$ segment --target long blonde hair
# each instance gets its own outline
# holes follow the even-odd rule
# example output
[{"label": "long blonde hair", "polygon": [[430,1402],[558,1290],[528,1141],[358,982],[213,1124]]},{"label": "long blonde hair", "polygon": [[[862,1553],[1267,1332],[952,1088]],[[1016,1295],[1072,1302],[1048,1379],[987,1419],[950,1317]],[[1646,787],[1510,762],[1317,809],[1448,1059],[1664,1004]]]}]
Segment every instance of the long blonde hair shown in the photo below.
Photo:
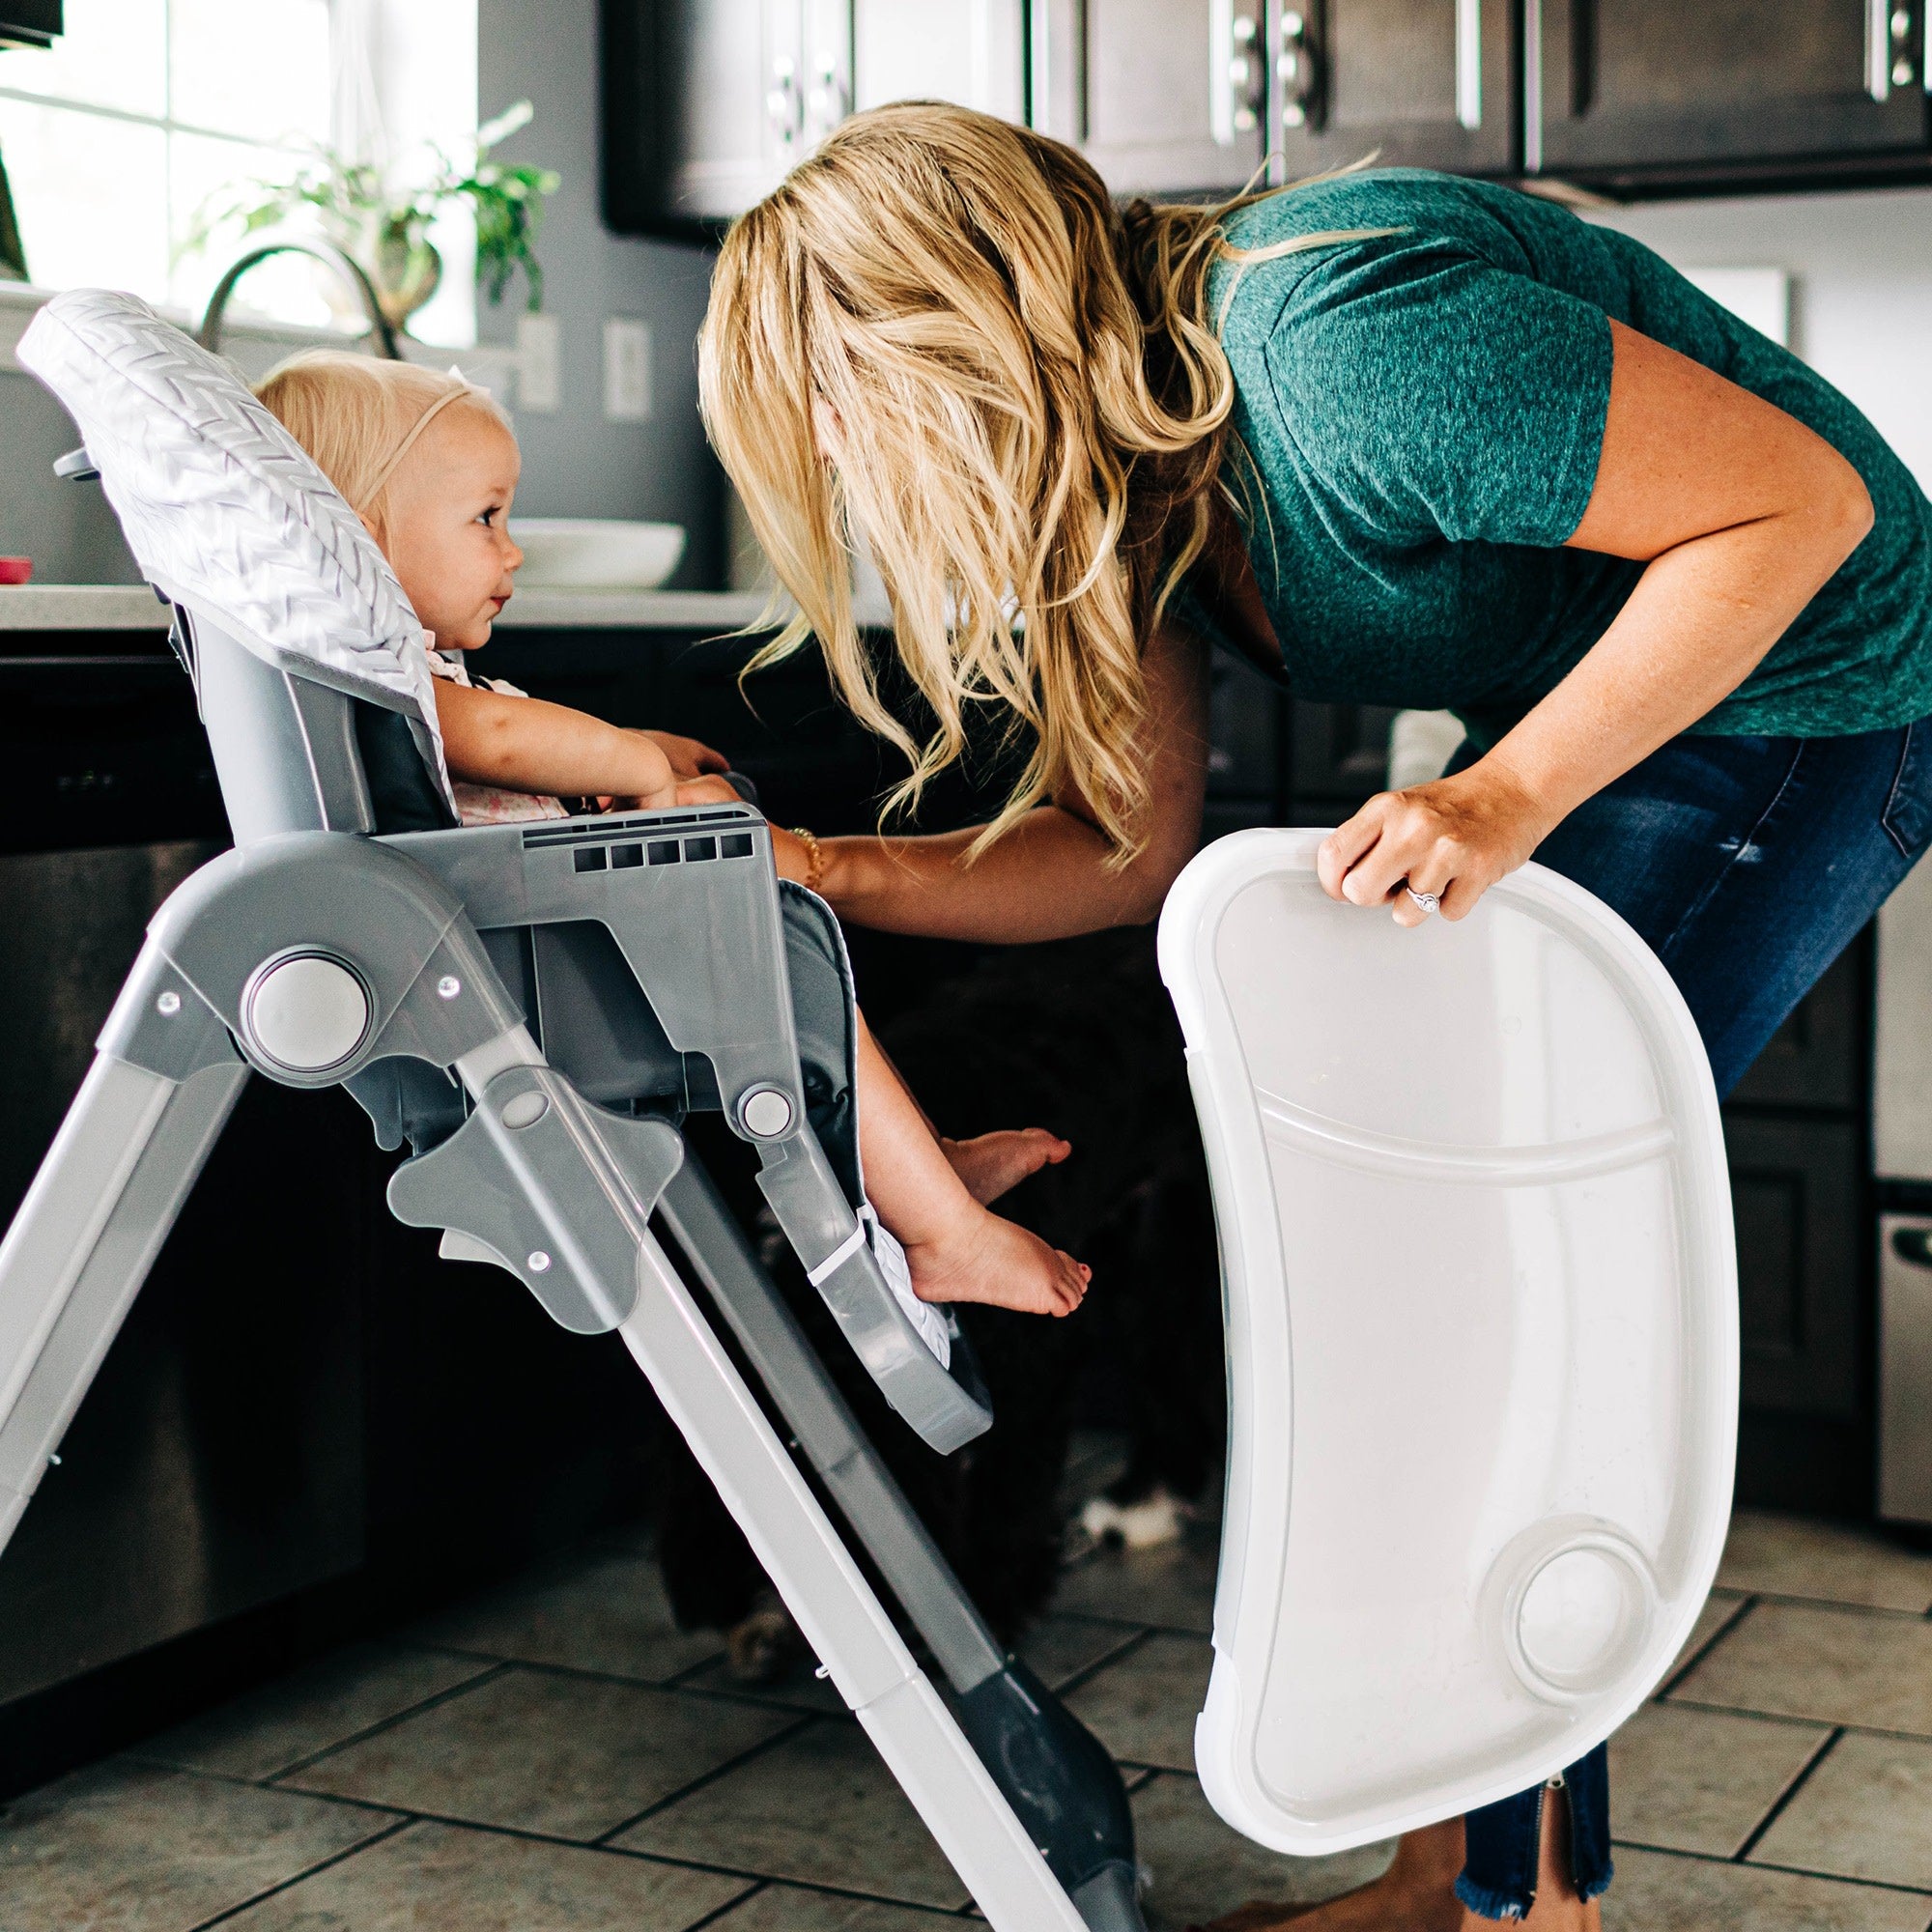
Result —
[{"label": "long blonde hair", "polygon": [[[1177,586],[1208,544],[1235,394],[1234,377],[1207,311],[1208,270],[1227,245],[1220,223],[1253,194],[1211,206],[1115,206],[1096,171],[1069,146],[956,105],[904,102],[853,116],[725,235],[699,346],[700,399],[709,434],[795,612],[753,668],[818,638],[839,693],[861,722],[903,751],[913,767],[888,806],[912,807],[928,780],[961,754],[969,707],[994,703],[1034,735],[1034,752],[1014,791],[976,852],[1044,797],[1069,786],[1084,799],[1122,866],[1144,845],[1148,781],[1139,736],[1148,700],[1140,655]],[[935,723],[922,746],[889,711],[853,619],[851,555],[868,544],[890,596],[900,660]]]},{"label": "long blonde hair", "polygon": [[451,406],[481,408],[508,428],[508,419],[487,392],[467,383],[459,374],[345,352],[307,351],[285,359],[254,386],[254,393],[308,453],[353,509],[382,531],[390,486],[403,461],[433,415]]}]

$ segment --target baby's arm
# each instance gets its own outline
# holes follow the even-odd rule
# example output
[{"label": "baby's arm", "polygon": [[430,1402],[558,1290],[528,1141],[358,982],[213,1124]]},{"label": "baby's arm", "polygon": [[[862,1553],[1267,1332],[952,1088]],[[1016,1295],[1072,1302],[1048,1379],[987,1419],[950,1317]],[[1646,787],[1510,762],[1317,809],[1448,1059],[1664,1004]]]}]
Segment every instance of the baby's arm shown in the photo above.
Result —
[{"label": "baby's arm", "polygon": [[434,682],[446,761],[453,779],[508,790],[554,796],[609,796],[644,807],[667,807],[676,803],[676,781],[665,751],[650,736],[611,725],[586,714],[536,698],[515,697],[438,677]]},{"label": "baby's arm", "polygon": [[915,1292],[923,1301],[981,1301],[1032,1313],[1066,1315],[1080,1305],[1091,1271],[1029,1232],[988,1211],[971,1195],[893,1068],[860,1017],[858,1077],[861,1151],[868,1191],[881,1220],[905,1247]]}]

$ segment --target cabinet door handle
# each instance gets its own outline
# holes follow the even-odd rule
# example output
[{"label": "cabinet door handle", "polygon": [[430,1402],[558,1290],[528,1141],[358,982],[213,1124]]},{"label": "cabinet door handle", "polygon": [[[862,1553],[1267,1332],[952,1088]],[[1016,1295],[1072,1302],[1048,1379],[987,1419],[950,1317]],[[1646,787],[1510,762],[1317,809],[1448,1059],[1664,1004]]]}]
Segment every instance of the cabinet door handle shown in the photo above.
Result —
[{"label": "cabinet door handle", "polygon": [[1891,1243],[1894,1254],[1901,1260],[1918,1266],[1932,1269],[1932,1227],[1899,1228],[1892,1233]]},{"label": "cabinet door handle", "polygon": [[814,83],[806,100],[804,120],[808,146],[813,148],[842,121],[850,111],[850,94],[837,61],[831,54],[820,54]]},{"label": "cabinet door handle", "polygon": [[1474,131],[1482,127],[1482,0],[1456,0],[1456,64],[1455,78],[1457,118],[1463,128]]},{"label": "cabinet door handle", "polygon": [[774,61],[772,82],[765,100],[768,123],[780,145],[787,148],[794,142],[801,127],[803,103],[798,84],[795,64],[789,55],[781,55]]},{"label": "cabinet door handle", "polygon": [[1914,16],[1907,0],[1866,0],[1866,91],[1875,102],[1886,103],[1892,89],[1910,87],[1916,76],[1912,46]]},{"label": "cabinet door handle", "polygon": [[1312,125],[1320,126],[1320,64],[1304,14],[1292,8],[1281,14],[1275,78],[1281,101],[1281,121],[1284,130]]},{"label": "cabinet door handle", "polygon": [[1264,61],[1257,0],[1213,0],[1208,15],[1212,130],[1216,142],[1228,146],[1237,135],[1251,133],[1259,125],[1264,91]]}]

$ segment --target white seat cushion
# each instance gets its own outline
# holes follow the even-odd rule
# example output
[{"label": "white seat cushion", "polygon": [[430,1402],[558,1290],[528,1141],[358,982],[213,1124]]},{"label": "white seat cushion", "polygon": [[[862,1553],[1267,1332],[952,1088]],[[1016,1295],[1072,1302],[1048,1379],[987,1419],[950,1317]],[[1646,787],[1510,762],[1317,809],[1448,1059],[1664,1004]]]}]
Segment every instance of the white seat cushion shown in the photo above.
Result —
[{"label": "white seat cushion", "polygon": [[384,557],[329,480],[229,368],[136,298],[119,292],[82,289],[58,296],[40,312],[18,344],[17,358],[48,386],[72,415],[141,570],[169,598],[212,617],[259,656],[292,672],[408,715],[428,766],[447,798],[449,792],[421,626]]}]

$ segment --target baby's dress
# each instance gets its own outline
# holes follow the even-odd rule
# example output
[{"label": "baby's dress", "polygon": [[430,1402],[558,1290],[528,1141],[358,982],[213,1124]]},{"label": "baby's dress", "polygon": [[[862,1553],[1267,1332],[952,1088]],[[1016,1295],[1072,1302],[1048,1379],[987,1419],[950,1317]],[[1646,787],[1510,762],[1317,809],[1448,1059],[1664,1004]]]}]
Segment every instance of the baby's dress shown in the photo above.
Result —
[{"label": "baby's dress", "polygon": [[[570,814],[559,799],[452,781],[452,791],[461,821],[466,826],[501,824],[567,818]],[[526,698],[528,694],[505,681],[492,678],[470,679],[462,653],[447,653],[431,646],[426,651],[429,669],[435,675],[468,687],[477,684],[500,695]]]}]

